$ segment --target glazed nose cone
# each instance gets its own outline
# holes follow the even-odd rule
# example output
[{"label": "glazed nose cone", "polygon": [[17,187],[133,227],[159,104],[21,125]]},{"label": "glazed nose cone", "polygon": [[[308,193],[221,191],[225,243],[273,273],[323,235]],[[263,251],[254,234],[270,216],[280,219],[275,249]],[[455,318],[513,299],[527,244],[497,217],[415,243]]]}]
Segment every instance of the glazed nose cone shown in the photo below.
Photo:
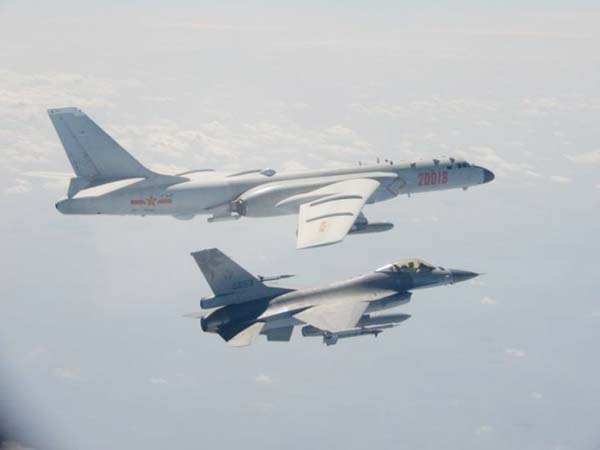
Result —
[{"label": "glazed nose cone", "polygon": [[494,173],[489,170],[484,168],[483,171],[483,183],[488,183],[494,180],[495,178],[495,177]]}]

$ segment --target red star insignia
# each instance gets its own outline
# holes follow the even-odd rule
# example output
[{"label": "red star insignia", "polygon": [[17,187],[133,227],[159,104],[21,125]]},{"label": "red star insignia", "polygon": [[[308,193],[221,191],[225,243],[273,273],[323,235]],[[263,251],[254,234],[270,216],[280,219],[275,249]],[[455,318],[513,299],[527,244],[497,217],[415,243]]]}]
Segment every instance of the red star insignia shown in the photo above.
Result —
[{"label": "red star insignia", "polygon": [[146,203],[150,206],[155,206],[157,199],[152,196],[151,196],[146,199]]},{"label": "red star insignia", "polygon": [[324,232],[327,227],[327,223],[326,221],[322,221],[320,224],[319,228],[319,232]]}]

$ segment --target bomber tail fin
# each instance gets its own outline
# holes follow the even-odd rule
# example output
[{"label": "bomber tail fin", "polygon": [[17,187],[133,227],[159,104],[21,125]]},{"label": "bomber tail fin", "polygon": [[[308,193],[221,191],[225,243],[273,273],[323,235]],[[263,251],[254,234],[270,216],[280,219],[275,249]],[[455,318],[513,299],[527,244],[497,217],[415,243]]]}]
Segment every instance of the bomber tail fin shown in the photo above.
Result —
[{"label": "bomber tail fin", "polygon": [[146,178],[155,174],[135,159],[81,110],[73,107],[49,109],[48,114],[54,126],[76,175],[71,181],[69,189],[69,197],[86,188],[114,181],[131,178]]}]

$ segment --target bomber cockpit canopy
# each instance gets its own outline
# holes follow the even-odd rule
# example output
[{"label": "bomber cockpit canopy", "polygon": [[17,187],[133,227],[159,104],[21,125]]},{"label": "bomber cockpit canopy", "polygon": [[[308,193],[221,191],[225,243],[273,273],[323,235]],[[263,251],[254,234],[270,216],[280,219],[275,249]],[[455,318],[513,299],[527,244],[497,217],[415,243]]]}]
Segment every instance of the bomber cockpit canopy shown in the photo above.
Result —
[{"label": "bomber cockpit canopy", "polygon": [[395,263],[389,264],[376,270],[379,272],[416,272],[420,273],[433,271],[436,267],[424,261],[417,259],[409,259],[405,260],[401,260]]}]

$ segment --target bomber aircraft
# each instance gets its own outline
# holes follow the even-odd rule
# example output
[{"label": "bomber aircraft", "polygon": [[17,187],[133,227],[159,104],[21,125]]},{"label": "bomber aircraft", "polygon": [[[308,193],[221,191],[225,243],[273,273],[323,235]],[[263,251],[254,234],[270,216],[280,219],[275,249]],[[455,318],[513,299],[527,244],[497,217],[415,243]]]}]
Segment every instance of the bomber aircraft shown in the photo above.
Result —
[{"label": "bomber aircraft", "polygon": [[298,214],[296,248],[307,248],[337,243],[344,239],[346,235],[384,231],[393,227],[392,223],[370,223],[362,212],[364,205],[390,199],[400,195],[468,187],[490,182],[495,176],[489,169],[470,164],[462,159],[444,158],[408,163],[396,164],[389,162],[347,168],[279,173],[270,168],[232,172],[222,172],[209,169],[193,170],[173,175],[156,173],[142,165],[78,108],[69,107],[47,110],[76,175],[71,179],[66,198],[56,203],[56,207],[62,214],[148,215],[169,215],[179,219],[190,219],[197,215],[209,215],[208,222],[238,219],[242,217],[263,217],[293,214]]},{"label": "bomber aircraft", "polygon": [[241,267],[218,249],[214,248],[191,253],[215,295],[200,300],[201,309],[214,309],[209,312],[202,312],[186,315],[199,320],[203,331],[219,334],[229,345],[238,347],[250,345],[260,334],[265,335],[268,341],[290,341],[294,326],[303,325],[302,336],[321,336],[326,345],[336,344],[339,339],[365,335],[377,335],[386,329],[394,327],[411,317],[406,314],[372,314],[410,302],[413,290],[456,283],[476,277],[477,273],[434,266],[417,259],[399,261],[382,267],[373,272],[322,287],[298,290],[275,286],[268,286],[265,282],[288,278],[293,275],[282,275],[270,277],[254,276]]}]

